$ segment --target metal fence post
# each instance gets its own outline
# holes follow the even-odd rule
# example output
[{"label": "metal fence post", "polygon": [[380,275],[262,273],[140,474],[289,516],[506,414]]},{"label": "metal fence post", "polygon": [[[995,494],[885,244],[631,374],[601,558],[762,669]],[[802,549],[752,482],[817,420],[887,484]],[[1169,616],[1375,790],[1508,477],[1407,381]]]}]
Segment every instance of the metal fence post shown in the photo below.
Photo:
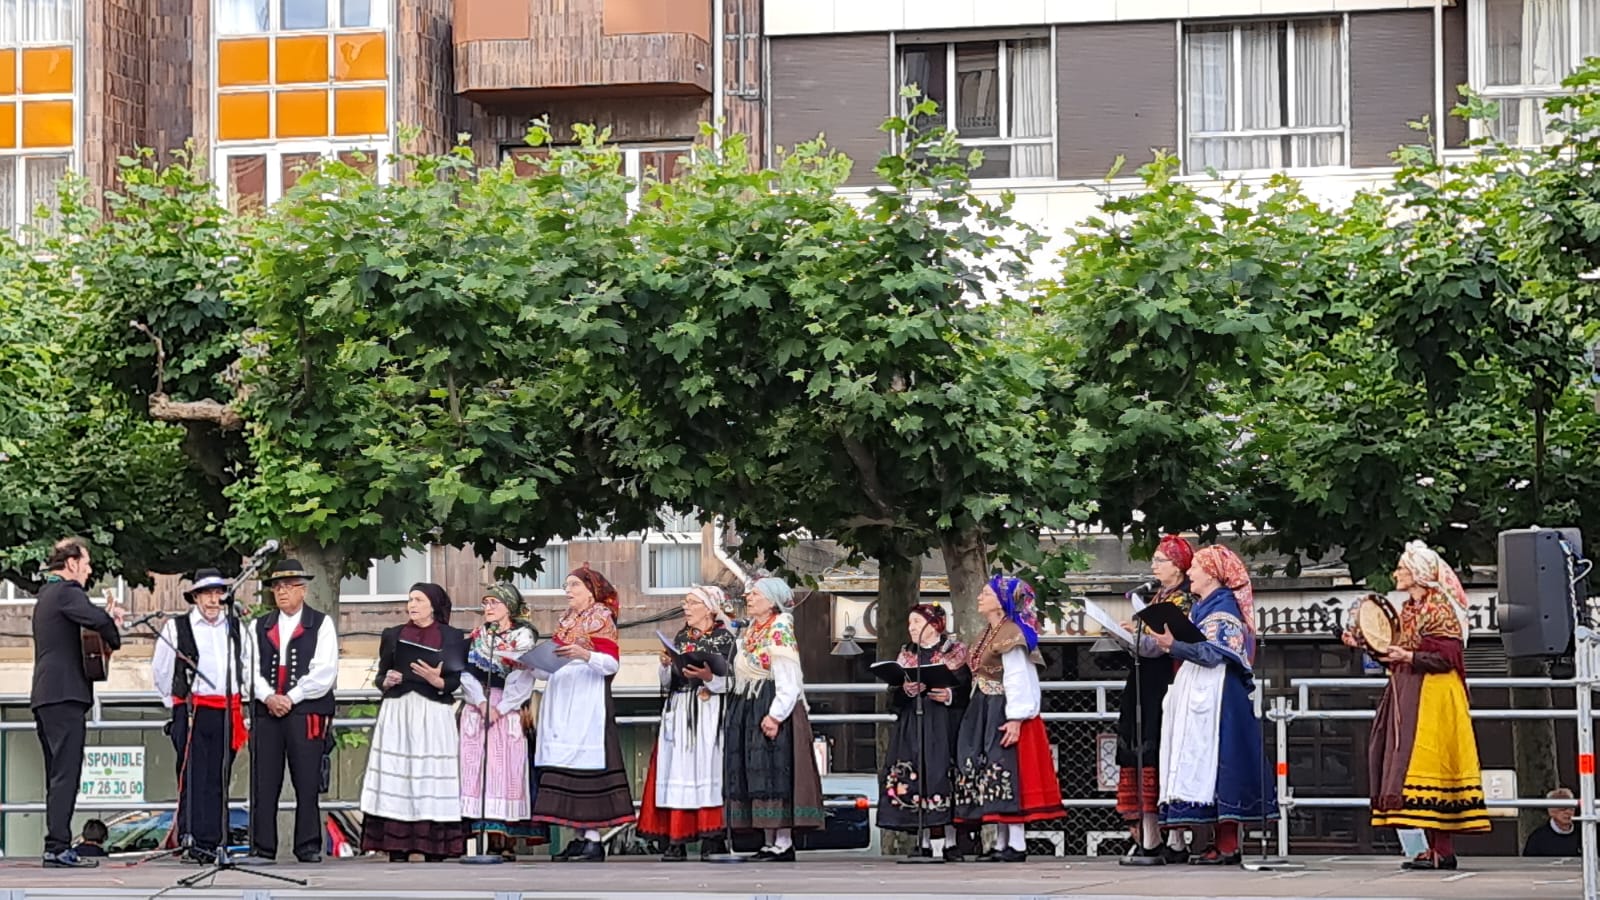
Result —
[{"label": "metal fence post", "polygon": [[1274,698],[1273,711],[1276,735],[1276,755],[1275,766],[1277,790],[1280,810],[1277,826],[1278,855],[1288,857],[1290,834],[1289,811],[1292,806],[1289,782],[1288,747],[1287,727],[1292,714],[1287,698],[1281,696]]},{"label": "metal fence post", "polygon": [[1577,759],[1580,793],[1579,821],[1581,830],[1582,864],[1585,900],[1597,900],[1600,890],[1600,874],[1597,870],[1597,827],[1595,813],[1595,755],[1592,693],[1596,682],[1597,635],[1589,627],[1580,625],[1576,630],[1575,666],[1578,755]]}]

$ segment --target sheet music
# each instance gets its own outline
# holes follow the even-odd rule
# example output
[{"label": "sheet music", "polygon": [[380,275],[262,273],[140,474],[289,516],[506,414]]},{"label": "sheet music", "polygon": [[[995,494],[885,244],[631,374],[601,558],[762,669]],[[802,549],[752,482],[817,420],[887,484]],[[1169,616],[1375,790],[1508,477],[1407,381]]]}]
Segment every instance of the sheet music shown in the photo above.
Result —
[{"label": "sheet music", "polygon": [[1089,618],[1101,626],[1102,632],[1107,636],[1113,638],[1126,647],[1132,649],[1135,645],[1134,636],[1126,629],[1106,610],[1091,599],[1084,598],[1083,603],[1085,611]]},{"label": "sheet music", "polygon": [[1129,599],[1132,607],[1132,611],[1135,616],[1149,605],[1137,591],[1129,595]]}]

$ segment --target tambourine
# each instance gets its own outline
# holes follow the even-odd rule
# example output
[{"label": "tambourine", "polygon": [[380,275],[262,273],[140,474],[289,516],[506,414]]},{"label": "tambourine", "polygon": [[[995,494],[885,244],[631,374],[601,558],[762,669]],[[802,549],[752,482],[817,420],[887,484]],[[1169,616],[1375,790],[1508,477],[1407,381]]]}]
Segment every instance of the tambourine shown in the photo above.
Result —
[{"label": "tambourine", "polygon": [[1377,657],[1385,654],[1393,644],[1399,628],[1399,618],[1394,608],[1387,598],[1375,593],[1362,598],[1353,613],[1355,635],[1368,651]]}]

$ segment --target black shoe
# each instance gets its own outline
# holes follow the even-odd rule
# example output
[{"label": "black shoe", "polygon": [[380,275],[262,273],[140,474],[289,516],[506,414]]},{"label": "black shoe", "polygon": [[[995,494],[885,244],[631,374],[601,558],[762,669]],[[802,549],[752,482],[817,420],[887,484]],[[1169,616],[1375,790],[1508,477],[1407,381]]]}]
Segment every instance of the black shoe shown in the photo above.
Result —
[{"label": "black shoe", "polygon": [[1165,863],[1177,865],[1188,864],[1190,857],[1190,852],[1186,849],[1180,850],[1172,848],[1168,845],[1163,844],[1159,849],[1160,854]]},{"label": "black shoe", "polygon": [[705,839],[701,842],[700,853],[700,857],[701,861],[709,861],[712,856],[726,855],[728,851],[725,840],[721,838]]},{"label": "black shoe", "polygon": [[1230,854],[1223,854],[1213,847],[1202,854],[1191,856],[1188,861],[1189,865],[1208,866],[1238,866],[1242,861],[1242,852],[1237,852]]},{"label": "black shoe", "polygon": [[94,868],[98,866],[98,860],[80,857],[75,850],[70,848],[56,853],[43,853],[42,864],[44,868]]},{"label": "black shoe", "polygon": [[1403,862],[1401,867],[1405,870],[1433,871],[1438,870],[1455,870],[1457,866],[1457,859],[1454,855],[1436,858],[1425,854],[1414,859]]},{"label": "black shoe", "polygon": [[1026,852],[1022,850],[1018,850],[1008,847],[993,850],[979,858],[984,862],[994,862],[1017,863],[1025,862],[1027,857]]},{"label": "black shoe", "polygon": [[771,862],[776,863],[797,861],[793,845],[781,851],[774,849],[761,851],[752,857],[752,861],[761,862]]},{"label": "black shoe", "polygon": [[674,843],[667,846],[661,857],[661,862],[683,862],[688,860],[686,845],[679,843]]},{"label": "black shoe", "polygon": [[572,840],[562,852],[552,857],[553,861],[563,862],[573,860],[582,854],[585,849],[586,841],[580,837]]},{"label": "black shoe", "polygon": [[296,854],[296,859],[303,864],[319,864],[323,861],[320,853],[310,853],[304,855]]},{"label": "black shoe", "polygon": [[943,852],[943,859],[947,862],[961,863],[966,861],[966,857],[961,853],[959,847],[953,846],[947,846]]},{"label": "black shoe", "polygon": [[582,850],[575,856],[570,857],[568,861],[579,862],[603,862],[606,857],[603,845],[598,841],[584,841]]},{"label": "black shoe", "polygon": [[913,858],[933,858],[933,852],[931,847],[920,847],[915,849],[914,849],[910,855]]}]

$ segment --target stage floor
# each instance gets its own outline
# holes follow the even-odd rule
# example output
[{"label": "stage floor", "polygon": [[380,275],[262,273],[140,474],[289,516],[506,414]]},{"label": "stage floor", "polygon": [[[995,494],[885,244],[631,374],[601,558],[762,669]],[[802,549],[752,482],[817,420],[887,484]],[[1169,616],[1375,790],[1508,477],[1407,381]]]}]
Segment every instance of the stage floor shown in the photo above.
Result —
[{"label": "stage floor", "polygon": [[[832,898],[892,895],[904,898],[1018,898],[1073,897],[1082,900],[1119,900],[1138,897],[1180,897],[1184,900],[1268,898],[1356,898],[1363,900],[1506,900],[1512,898],[1575,900],[1583,896],[1581,867],[1576,860],[1469,859],[1460,871],[1440,873],[1402,872],[1395,859],[1366,857],[1300,857],[1301,870],[1271,872],[1183,867],[1128,868],[1109,858],[1042,858],[1023,864],[898,865],[894,860],[818,854],[794,864],[665,864],[649,858],[617,858],[600,865],[548,862],[475,866],[452,863],[400,865],[372,859],[326,861],[318,865],[280,864],[261,871],[309,879],[305,888],[235,872],[221,873],[209,887],[172,890],[167,897],[220,898],[322,898],[408,900],[415,898],[514,900],[517,893],[526,898],[592,900],[642,896],[654,900],[704,900],[708,897],[782,898]],[[165,861],[129,867],[118,860],[94,870],[44,870],[36,860],[0,860],[0,898],[41,897],[147,898],[198,869]]]}]

